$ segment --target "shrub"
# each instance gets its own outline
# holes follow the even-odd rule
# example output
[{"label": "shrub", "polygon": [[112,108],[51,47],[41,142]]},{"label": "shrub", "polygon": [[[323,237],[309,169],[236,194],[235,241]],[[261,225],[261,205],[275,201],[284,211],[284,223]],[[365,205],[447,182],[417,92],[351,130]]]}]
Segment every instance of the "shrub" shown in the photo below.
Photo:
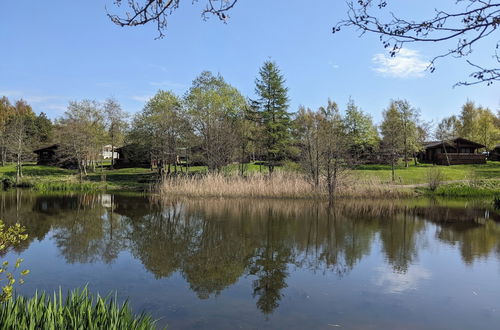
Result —
[{"label": "shrub", "polygon": [[64,301],[61,291],[49,298],[44,292],[40,296],[37,292],[34,297],[28,299],[22,296],[18,296],[13,299],[0,303],[0,323],[3,329],[142,329],[155,329],[157,323],[147,314],[134,315],[126,302],[121,305],[117,304],[115,299],[103,298],[98,295],[95,299],[85,287],[82,291],[78,290],[69,293]]},{"label": "shrub", "polygon": [[428,169],[427,173],[429,189],[433,192],[440,186],[443,180],[443,175],[441,169],[437,167],[432,167]]}]

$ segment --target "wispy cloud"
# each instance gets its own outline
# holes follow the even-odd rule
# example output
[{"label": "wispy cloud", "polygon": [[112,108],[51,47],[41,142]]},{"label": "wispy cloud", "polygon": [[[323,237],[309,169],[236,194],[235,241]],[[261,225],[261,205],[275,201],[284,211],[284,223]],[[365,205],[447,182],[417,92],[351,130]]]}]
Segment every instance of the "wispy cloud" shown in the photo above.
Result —
[{"label": "wispy cloud", "polygon": [[373,68],[374,71],[385,76],[400,78],[423,77],[428,66],[429,66],[429,62],[423,59],[421,55],[418,51],[409,49],[401,49],[395,57],[390,57],[389,55],[380,53],[373,55],[372,62],[378,66]]},{"label": "wispy cloud", "polygon": [[341,67],[339,65],[334,63],[335,62],[330,61],[329,60],[328,65],[335,70],[339,68]]},{"label": "wispy cloud", "polygon": [[397,273],[389,267],[383,267],[377,268],[377,275],[373,282],[378,286],[383,288],[383,290],[389,293],[400,293],[411,290],[416,290],[421,281],[430,279],[432,275],[430,271],[423,267],[418,265],[413,265],[404,273]]},{"label": "wispy cloud", "polygon": [[151,96],[153,95],[135,95],[137,96],[132,96],[131,99],[138,102],[146,102],[153,97]]},{"label": "wispy cloud", "polygon": [[56,112],[62,112],[66,111],[67,107],[67,105],[57,104],[48,104],[43,106],[43,108],[47,110],[52,110]]},{"label": "wispy cloud", "polygon": [[185,84],[175,82],[167,80],[163,80],[165,81],[153,81],[149,82],[150,85],[155,87],[164,88],[179,89],[183,89],[187,87]]},{"label": "wispy cloud", "polygon": [[166,72],[168,71],[168,68],[164,66],[161,65],[151,64],[148,66],[154,69],[159,71]]},{"label": "wispy cloud", "polygon": [[16,98],[22,95],[22,92],[17,90],[0,90],[0,96],[12,97]]}]

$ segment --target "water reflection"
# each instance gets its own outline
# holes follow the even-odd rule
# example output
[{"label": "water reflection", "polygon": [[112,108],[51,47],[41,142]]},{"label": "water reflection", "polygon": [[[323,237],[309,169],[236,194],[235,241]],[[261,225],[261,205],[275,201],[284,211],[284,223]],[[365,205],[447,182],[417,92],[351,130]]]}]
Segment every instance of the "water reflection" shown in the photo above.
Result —
[{"label": "water reflection", "polygon": [[129,251],[157,279],[170,277],[175,273],[180,273],[200,300],[216,296],[245,277],[252,280],[252,292],[257,308],[265,315],[270,315],[279,307],[291,273],[297,269],[336,274],[340,278],[347,275],[375,248],[380,248],[386,263],[378,267],[371,282],[390,293],[399,293],[418,289],[419,282],[432,279],[432,271],[416,264],[422,250],[428,245],[430,239],[458,248],[463,262],[470,265],[489,256],[500,257],[500,214],[483,205],[461,202],[454,204],[431,201],[411,201],[397,204],[390,202],[342,202],[329,209],[325,204],[300,201],[242,201],[238,200],[184,201],[155,201],[148,197],[117,195],[95,195],[39,196],[20,191],[0,195],[0,217],[8,223],[20,222],[28,228],[29,240],[17,249],[20,253],[36,241],[42,241],[49,235],[67,263],[113,263],[122,251]]}]

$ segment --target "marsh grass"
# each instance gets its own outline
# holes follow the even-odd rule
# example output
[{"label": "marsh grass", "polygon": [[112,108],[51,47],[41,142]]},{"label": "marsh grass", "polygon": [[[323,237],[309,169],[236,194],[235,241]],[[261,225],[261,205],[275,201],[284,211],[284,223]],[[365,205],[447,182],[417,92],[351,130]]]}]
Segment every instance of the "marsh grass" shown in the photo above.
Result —
[{"label": "marsh grass", "polygon": [[[231,198],[282,198],[305,199],[325,199],[329,197],[326,189],[326,185],[322,184],[318,187],[313,186],[304,174],[293,172],[276,172],[271,176],[264,174],[252,173],[244,177],[233,175],[211,174],[198,176],[169,178],[159,184],[156,190],[160,195],[169,196],[210,197]],[[337,192],[337,197],[401,197],[413,195],[413,190],[398,188],[381,182],[377,180],[361,180],[349,175],[342,179]]]},{"label": "marsh grass", "polygon": [[155,321],[147,314],[134,315],[127,302],[120,305],[114,299],[91,295],[86,288],[82,290],[76,290],[69,293],[65,300],[60,291],[52,296],[36,293],[34,297],[28,299],[21,295],[0,304],[0,323],[2,329],[119,329],[155,329]]},{"label": "marsh grass", "polygon": [[500,193],[500,181],[495,179],[484,179],[480,180],[476,180],[475,179],[473,183],[469,182],[454,183],[443,185],[436,189],[435,194],[439,196],[450,197],[480,197],[493,196]]}]

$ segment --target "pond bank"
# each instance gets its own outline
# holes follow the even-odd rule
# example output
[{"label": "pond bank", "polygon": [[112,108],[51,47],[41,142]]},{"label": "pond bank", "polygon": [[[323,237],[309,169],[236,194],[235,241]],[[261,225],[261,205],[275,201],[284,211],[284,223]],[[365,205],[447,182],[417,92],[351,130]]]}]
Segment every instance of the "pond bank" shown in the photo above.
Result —
[{"label": "pond bank", "polygon": [[[164,184],[157,184],[158,180],[157,172],[142,168],[131,168],[111,170],[107,169],[90,172],[82,182],[75,171],[53,167],[28,164],[23,167],[24,176],[18,184],[15,183],[15,169],[10,165],[0,167],[1,180],[4,188],[15,187],[26,188],[38,191],[70,191],[74,192],[109,191],[158,192],[167,196],[216,197],[225,197],[317,199],[327,199],[328,195],[323,183],[316,189],[303,174],[291,171],[277,171],[271,179],[267,174],[250,170],[245,177],[241,177],[232,172],[208,176],[202,171],[193,172],[191,177],[179,177],[168,179]],[[380,177],[387,170],[381,169],[376,171],[360,169],[351,171],[347,178],[343,178],[338,190],[338,197],[349,197],[394,198],[428,195],[455,197],[481,196],[488,197],[500,194],[500,178],[497,174],[498,167],[489,165],[481,170],[489,170],[476,177],[451,181],[447,175],[435,192],[431,192],[425,179],[420,175],[395,182]],[[422,172],[423,168],[400,169],[398,173],[414,173],[417,169]],[[465,170],[459,166],[455,168],[446,168],[447,171]]]}]

